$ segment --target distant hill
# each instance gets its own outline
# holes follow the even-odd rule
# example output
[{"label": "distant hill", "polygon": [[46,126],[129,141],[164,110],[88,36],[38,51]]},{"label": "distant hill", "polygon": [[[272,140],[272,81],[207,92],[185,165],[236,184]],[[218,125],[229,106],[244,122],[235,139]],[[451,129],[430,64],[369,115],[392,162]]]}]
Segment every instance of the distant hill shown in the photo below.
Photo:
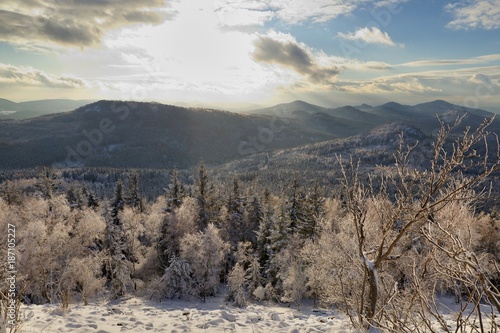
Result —
[{"label": "distant hill", "polygon": [[[246,112],[249,114],[261,114],[277,116],[284,118],[298,118],[305,122],[310,121],[318,114],[326,114],[333,118],[336,123],[343,127],[343,130],[338,137],[353,135],[370,129],[376,126],[390,122],[398,121],[406,123],[417,127],[427,134],[431,134],[435,130],[438,123],[436,117],[437,115],[446,121],[453,121],[457,116],[466,114],[462,128],[466,126],[475,127],[481,123],[483,119],[492,117],[494,113],[485,110],[469,108],[453,104],[440,100],[436,100],[431,102],[419,104],[413,106],[400,104],[395,102],[391,102],[377,106],[372,106],[365,104],[357,106],[346,106],[338,108],[324,108],[301,101],[296,101],[286,104],[282,104],[269,108],[255,110]],[[500,129],[500,120],[497,119],[491,128],[496,131]]]},{"label": "distant hill", "polygon": [[266,115],[257,115],[251,116],[216,110],[185,108],[155,103],[147,103],[100,101],[79,108],[71,112],[44,116],[25,120],[5,120],[0,122],[0,168],[24,168],[42,165],[67,166],[129,167],[140,168],[184,168],[197,164],[201,159],[210,164],[217,164],[264,150],[291,147],[308,143],[322,141],[336,137],[330,133],[309,128],[296,121],[283,122]]},{"label": "distant hill", "polygon": [[0,119],[27,119],[49,114],[71,111],[79,107],[92,102],[92,100],[81,100],[59,99],[38,100],[16,103],[6,99],[0,99]]},{"label": "distant hill", "polygon": [[[438,113],[444,121],[451,122],[458,116],[468,112],[460,130],[466,126],[477,127],[484,117],[489,117],[493,114],[483,110],[465,108],[442,101],[436,101],[412,106],[390,103],[379,106],[362,105],[358,107],[325,108],[299,101],[258,110],[243,114],[203,108],[186,108],[156,103],[100,101],[74,109],[74,111],[40,116],[36,118],[17,120],[0,120],[0,169],[27,168],[41,166],[69,167],[76,166],[131,168],[187,168],[197,164],[202,159],[208,164],[217,165],[234,161],[243,161],[250,156],[261,153],[271,153],[277,149],[284,149],[283,157],[291,147],[301,152],[300,147],[311,147],[317,151],[323,142],[339,139],[343,146],[358,145],[360,134],[376,146],[381,142],[394,141],[397,134],[403,132],[407,135],[413,133],[428,137],[440,126],[434,115]],[[14,107],[19,104],[0,99],[0,107]],[[490,129],[500,134],[500,120],[495,120]],[[368,150],[363,159],[374,155]]]}]

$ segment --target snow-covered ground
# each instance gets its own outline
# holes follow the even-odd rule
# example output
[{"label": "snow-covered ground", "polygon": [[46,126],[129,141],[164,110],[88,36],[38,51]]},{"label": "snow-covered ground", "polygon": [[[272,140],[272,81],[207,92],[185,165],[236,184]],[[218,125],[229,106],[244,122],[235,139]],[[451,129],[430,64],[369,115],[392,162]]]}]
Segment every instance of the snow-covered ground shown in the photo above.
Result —
[{"label": "snow-covered ground", "polygon": [[[224,296],[207,298],[206,302],[197,301],[169,300],[160,302],[134,297],[126,297],[118,301],[103,302],[86,306],[80,305],[70,305],[70,309],[63,314],[59,305],[31,305],[22,307],[23,324],[19,332],[32,333],[73,332],[77,333],[152,332],[262,332],[286,332],[290,333],[325,332],[354,332],[347,316],[332,310],[316,309],[310,304],[304,304],[300,307],[272,304],[251,304],[244,308],[240,308],[229,305],[225,302]],[[440,303],[442,307],[441,312],[452,328],[456,322],[456,312],[459,308],[452,297],[440,297]],[[485,325],[489,328],[492,323],[485,317]],[[495,320],[500,326],[500,318],[497,313]],[[484,304],[483,312],[487,313],[488,309]]]},{"label": "snow-covered ground", "polygon": [[63,314],[57,305],[33,305],[22,307],[24,322],[20,331],[28,333],[65,332],[85,333],[90,332],[108,333],[123,332],[273,332],[351,332],[347,317],[333,311],[314,309],[310,306],[302,306],[300,310],[293,306],[261,305],[251,304],[243,309],[227,305],[223,297],[213,298],[208,298],[206,302],[166,301],[160,303],[133,297],[119,301],[105,302],[95,305],[72,305],[67,313]]}]

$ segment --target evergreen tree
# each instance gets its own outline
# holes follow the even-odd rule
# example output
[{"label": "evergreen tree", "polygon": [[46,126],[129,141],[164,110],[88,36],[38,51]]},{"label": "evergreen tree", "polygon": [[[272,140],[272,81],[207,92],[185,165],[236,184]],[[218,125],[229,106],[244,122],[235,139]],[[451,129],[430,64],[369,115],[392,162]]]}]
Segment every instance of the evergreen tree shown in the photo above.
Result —
[{"label": "evergreen tree", "polygon": [[240,195],[239,184],[237,179],[233,179],[233,191],[228,200],[227,207],[229,221],[228,222],[228,227],[229,240],[233,249],[235,249],[238,243],[245,240],[246,228],[244,220],[244,198]]},{"label": "evergreen tree", "polygon": [[88,189],[85,185],[82,191],[83,196],[86,198],[86,203],[87,207],[88,207],[95,210],[95,209],[99,207],[99,204],[98,200],[92,191],[88,190]]},{"label": "evergreen tree", "polygon": [[127,204],[134,209],[140,212],[144,212],[144,207],[142,198],[139,189],[139,183],[137,174],[134,174],[129,177],[129,184],[128,191],[126,199]]},{"label": "evergreen tree", "polygon": [[175,298],[173,297],[181,298],[194,296],[197,292],[192,275],[192,271],[188,262],[174,255],[171,259],[170,264],[165,270],[162,280],[162,287],[164,296],[168,298]]},{"label": "evergreen tree", "polygon": [[57,178],[52,169],[44,167],[40,172],[38,176],[36,186],[37,190],[41,192],[43,198],[47,199],[51,199],[54,195],[57,188]]},{"label": "evergreen tree", "polygon": [[121,223],[118,216],[120,211],[122,211],[124,206],[125,202],[123,194],[123,184],[120,179],[116,185],[114,198],[111,205],[111,215],[112,223],[115,225],[120,225]]},{"label": "evergreen tree", "polygon": [[270,238],[272,231],[274,223],[274,209],[270,200],[270,195],[268,190],[266,189],[264,196],[264,203],[266,207],[262,217],[262,221],[261,222],[256,233],[257,249],[257,256],[261,267],[263,272],[267,274],[269,266],[270,257],[271,249],[271,243]]},{"label": "evergreen tree", "polygon": [[134,254],[130,252],[124,230],[122,221],[120,219],[120,212],[124,209],[125,201],[123,195],[123,183],[119,180],[116,185],[115,190],[115,195],[112,201],[111,206],[110,218],[107,222],[108,243],[111,259],[111,276],[110,276],[115,296],[123,296],[127,288],[131,281],[130,275],[131,271],[131,261],[134,260]]},{"label": "evergreen tree", "polygon": [[315,182],[313,189],[307,196],[305,202],[305,214],[303,219],[298,226],[298,231],[300,235],[303,239],[311,239],[314,241],[318,236],[318,222],[322,217],[324,213],[324,199],[320,192],[319,184]]},{"label": "evergreen tree", "polygon": [[290,197],[286,205],[287,214],[290,220],[290,226],[291,230],[295,233],[298,229],[300,225],[304,224],[307,218],[306,216],[306,212],[305,195],[301,189],[299,184],[297,180],[294,180],[292,187],[292,192]]},{"label": "evergreen tree", "polygon": [[80,190],[76,189],[72,186],[67,190],[66,194],[66,198],[71,208],[76,208],[80,209],[83,205],[84,203],[84,199]]},{"label": "evergreen tree", "polygon": [[245,229],[245,234],[244,241],[251,241],[255,246],[257,243],[257,232],[264,219],[264,213],[263,208],[258,197],[254,196],[252,201],[250,204],[248,209],[247,226]]},{"label": "evergreen tree", "polygon": [[186,194],[185,193],[185,189],[179,179],[179,172],[174,168],[171,173],[171,181],[167,189],[165,189],[167,193],[168,207],[167,209],[172,210],[181,206],[184,198]]},{"label": "evergreen tree", "polygon": [[200,230],[204,230],[207,226],[211,218],[210,214],[211,196],[213,189],[209,183],[209,177],[204,163],[202,161],[198,168],[198,189],[197,198],[199,209],[199,220],[198,222]]},{"label": "evergreen tree", "polygon": [[267,266],[267,277],[269,282],[279,291],[282,283],[279,276],[281,267],[280,257],[281,253],[286,247],[292,236],[292,230],[290,218],[286,211],[282,207],[280,214],[277,219],[274,220],[274,223],[271,228],[271,232],[269,236],[269,248],[270,248]]}]

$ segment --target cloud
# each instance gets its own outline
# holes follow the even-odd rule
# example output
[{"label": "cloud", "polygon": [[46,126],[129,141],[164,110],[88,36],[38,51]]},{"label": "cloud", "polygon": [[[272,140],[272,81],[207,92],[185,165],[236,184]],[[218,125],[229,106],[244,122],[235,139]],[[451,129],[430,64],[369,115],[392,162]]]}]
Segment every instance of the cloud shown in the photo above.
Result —
[{"label": "cloud", "polygon": [[500,54],[490,54],[492,55],[487,55],[469,58],[463,59],[447,59],[427,60],[423,60],[404,63],[399,66],[415,67],[436,66],[461,65],[469,65],[485,63],[496,61],[500,60]]},{"label": "cloud", "polygon": [[[474,96],[479,89],[482,95],[481,98],[498,98],[500,94],[500,66],[490,66],[486,67],[467,68],[451,70],[439,70],[407,73],[389,76],[379,77],[369,80],[345,80],[336,82],[335,85],[339,91],[363,94],[392,93],[417,94],[428,94],[445,93],[455,98],[461,97]],[[482,73],[490,73],[488,76]]]},{"label": "cloud", "polygon": [[446,24],[448,28],[456,30],[471,30],[480,29],[491,30],[500,28],[500,0],[462,0],[457,2],[448,4],[444,7],[445,11],[449,13],[453,16],[453,20]]},{"label": "cloud", "polygon": [[348,15],[357,9],[368,7],[389,7],[395,9],[398,4],[405,2],[409,0],[352,0],[348,1],[342,0],[275,0],[271,1],[255,0],[214,0],[214,8],[220,20],[221,25],[227,26],[261,25],[273,19],[276,19],[289,24],[300,24],[307,21],[318,23],[326,22],[342,15]]},{"label": "cloud", "polygon": [[338,90],[351,93],[364,94],[391,93],[401,93],[405,94],[418,93],[439,92],[443,91],[439,88],[434,87],[425,84],[421,78],[417,77],[408,76],[406,77],[385,77],[367,81],[348,81],[338,82],[337,85]]},{"label": "cloud", "polygon": [[17,67],[10,65],[0,63],[0,84],[5,85],[39,86],[54,88],[83,88],[89,85],[83,80],[67,76],[57,76],[49,74],[31,67]]},{"label": "cloud", "polygon": [[354,32],[346,33],[338,33],[338,36],[344,39],[356,41],[362,41],[366,43],[373,44],[379,44],[391,46],[395,46],[396,45],[392,40],[388,33],[382,31],[376,27],[367,28],[369,27],[365,27],[359,29]]},{"label": "cloud", "polygon": [[[332,82],[335,76],[339,74],[339,69],[333,64],[327,60],[321,58],[322,54],[316,55],[306,45],[300,44],[291,36],[282,34],[278,35],[272,36],[260,36],[255,43],[255,49],[253,55],[254,60],[258,62],[278,65],[290,69],[306,77],[312,84],[328,84]],[[318,63],[322,60],[322,64]]]},{"label": "cloud", "polygon": [[0,41],[20,44],[36,41],[43,44],[56,44],[66,46],[88,47],[98,45],[107,31],[135,24],[158,24],[174,16],[173,12],[168,10],[164,0],[146,0],[142,1],[124,0],[75,0],[71,1],[57,0],[20,0],[0,3]]}]

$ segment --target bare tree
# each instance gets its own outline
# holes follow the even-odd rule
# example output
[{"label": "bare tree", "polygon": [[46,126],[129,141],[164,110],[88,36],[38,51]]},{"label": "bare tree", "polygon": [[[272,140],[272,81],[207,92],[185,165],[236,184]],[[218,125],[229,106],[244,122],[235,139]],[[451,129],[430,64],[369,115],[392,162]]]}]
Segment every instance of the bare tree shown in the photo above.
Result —
[{"label": "bare tree", "polygon": [[[370,175],[367,182],[362,182],[358,165],[351,160],[347,163],[338,157],[343,177],[345,205],[350,219],[354,225],[357,249],[363,271],[360,300],[354,307],[358,317],[358,325],[365,327],[381,327],[395,331],[402,331],[394,317],[400,318],[403,314],[394,312],[396,301],[404,287],[423,292],[418,284],[422,280],[412,278],[411,253],[419,268],[423,268],[431,260],[429,256],[432,250],[447,254],[454,264],[460,264],[477,273],[477,282],[481,287],[480,295],[486,297],[492,305],[498,306],[498,292],[486,274],[479,273],[480,260],[467,251],[462,251],[464,244],[441,225],[441,232],[452,238],[453,248],[444,247],[429,233],[430,227],[436,224],[435,215],[451,204],[469,202],[479,199],[485,189],[475,192],[491,174],[500,169],[500,155],[497,148],[495,159],[490,159],[487,141],[488,133],[487,128],[494,119],[486,120],[473,132],[468,128],[458,137],[453,132],[463,120],[463,115],[450,125],[440,120],[440,129],[435,140],[430,166],[427,170],[421,170],[411,164],[411,156],[417,145],[406,145],[401,134],[399,148],[394,155],[395,161],[394,166],[386,168],[380,176]],[[406,261],[409,268],[407,275],[399,268],[393,268]],[[415,317],[407,316],[412,319],[405,323],[406,327],[422,324],[414,321]],[[479,144],[484,144],[484,156],[477,153]],[[428,271],[417,274],[433,274]],[[395,272],[400,271],[399,278]]]}]

